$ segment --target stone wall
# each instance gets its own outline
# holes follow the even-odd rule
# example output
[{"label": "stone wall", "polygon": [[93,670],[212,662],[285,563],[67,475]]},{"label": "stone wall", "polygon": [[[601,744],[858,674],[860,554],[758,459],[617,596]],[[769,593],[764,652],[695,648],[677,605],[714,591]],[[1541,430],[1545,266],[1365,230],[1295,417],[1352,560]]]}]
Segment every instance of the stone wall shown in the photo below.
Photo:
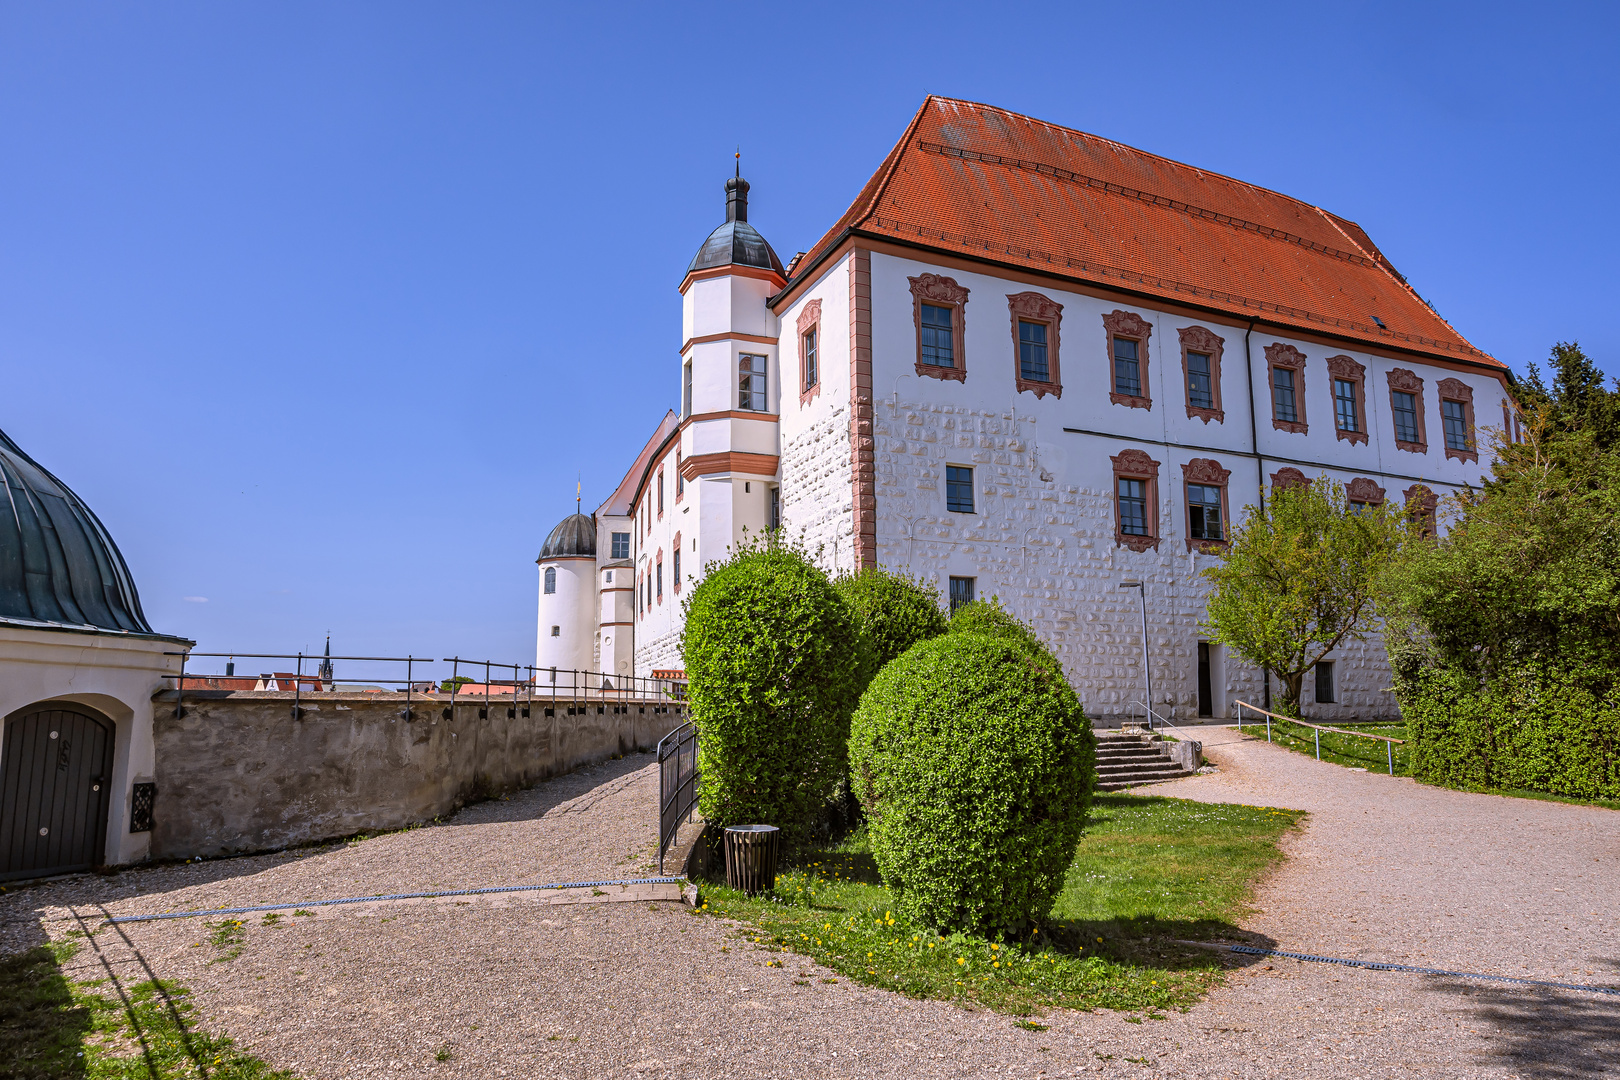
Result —
[{"label": "stone wall", "polygon": [[[403,826],[446,814],[471,801],[519,788],[619,754],[653,749],[661,737],[687,719],[683,705],[603,702],[534,701],[529,715],[494,698],[483,718],[479,699],[455,705],[453,719],[443,718],[449,698],[414,696],[411,720],[406,721],[404,694],[304,694],[302,720],[292,719],[292,693],[185,691],[184,717],[175,718],[173,690],[154,697],[157,799],[151,853],[153,858],[183,858],[265,850]],[[648,804],[649,821],[656,819],[657,807]]]}]

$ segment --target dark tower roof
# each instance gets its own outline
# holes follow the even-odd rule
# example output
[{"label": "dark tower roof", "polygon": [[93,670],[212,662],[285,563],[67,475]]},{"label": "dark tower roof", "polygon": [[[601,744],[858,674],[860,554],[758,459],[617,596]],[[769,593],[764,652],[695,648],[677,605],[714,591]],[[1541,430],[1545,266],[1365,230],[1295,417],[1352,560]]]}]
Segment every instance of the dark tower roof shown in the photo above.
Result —
[{"label": "dark tower roof", "polygon": [[0,618],[58,624],[68,627],[153,634],[142,611],[133,579],[113,540],[90,509],[72,491],[20,449],[10,438],[0,431]]},{"label": "dark tower roof", "polygon": [[580,513],[566,517],[552,531],[547,538],[540,553],[538,561],[570,557],[594,557],[596,553],[596,529],[593,517]]},{"label": "dark tower roof", "polygon": [[727,205],[727,219],[709,235],[689,265],[687,273],[732,265],[739,265],[771,270],[786,279],[785,270],[779,258],[765,239],[747,220],[747,194],[751,185],[738,176],[726,181]]}]

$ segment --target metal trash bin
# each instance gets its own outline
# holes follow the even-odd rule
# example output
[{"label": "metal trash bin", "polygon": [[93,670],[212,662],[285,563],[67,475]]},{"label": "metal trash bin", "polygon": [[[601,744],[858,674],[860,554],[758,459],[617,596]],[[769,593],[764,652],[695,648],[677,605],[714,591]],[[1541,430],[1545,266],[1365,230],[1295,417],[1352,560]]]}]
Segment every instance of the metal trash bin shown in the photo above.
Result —
[{"label": "metal trash bin", "polygon": [[727,826],[724,833],[725,861],[727,886],[751,896],[774,889],[780,851],[780,831],[776,826],[762,825]]}]

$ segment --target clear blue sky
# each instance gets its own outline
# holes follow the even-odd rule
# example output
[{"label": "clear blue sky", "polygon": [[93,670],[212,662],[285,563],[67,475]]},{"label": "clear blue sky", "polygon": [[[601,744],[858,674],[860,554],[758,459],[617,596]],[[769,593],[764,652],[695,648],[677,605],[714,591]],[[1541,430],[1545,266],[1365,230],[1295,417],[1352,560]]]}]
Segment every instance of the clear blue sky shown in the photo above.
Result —
[{"label": "clear blue sky", "polygon": [[1495,4],[603,5],[348,3],[2,4],[0,13],[0,427],[86,498],[121,544],[155,627],[198,639],[201,650],[284,651],[317,647],[329,628],[340,651],[532,658],[537,551],[549,527],[572,509],[576,473],[589,510],[613,487],[652,424],[676,402],[681,271],[723,212],[722,184],[740,142],[754,222],[785,258],[810,244],[845,208],[929,91],[1005,106],[1290,193],[1358,221],[1422,293],[1473,342],[1522,371],[1558,340],[1578,339],[1609,373],[1620,371],[1616,6]]}]

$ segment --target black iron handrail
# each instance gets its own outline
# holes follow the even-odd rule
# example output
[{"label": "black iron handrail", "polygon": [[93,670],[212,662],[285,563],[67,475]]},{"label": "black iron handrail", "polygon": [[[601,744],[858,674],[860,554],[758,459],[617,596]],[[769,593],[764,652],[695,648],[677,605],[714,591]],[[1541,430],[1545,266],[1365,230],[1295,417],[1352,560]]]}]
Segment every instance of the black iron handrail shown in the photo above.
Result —
[{"label": "black iron handrail", "polygon": [[663,874],[664,858],[680,827],[697,804],[700,776],[697,762],[698,736],[695,724],[686,722],[661,739],[657,749],[660,774],[659,873]]}]

